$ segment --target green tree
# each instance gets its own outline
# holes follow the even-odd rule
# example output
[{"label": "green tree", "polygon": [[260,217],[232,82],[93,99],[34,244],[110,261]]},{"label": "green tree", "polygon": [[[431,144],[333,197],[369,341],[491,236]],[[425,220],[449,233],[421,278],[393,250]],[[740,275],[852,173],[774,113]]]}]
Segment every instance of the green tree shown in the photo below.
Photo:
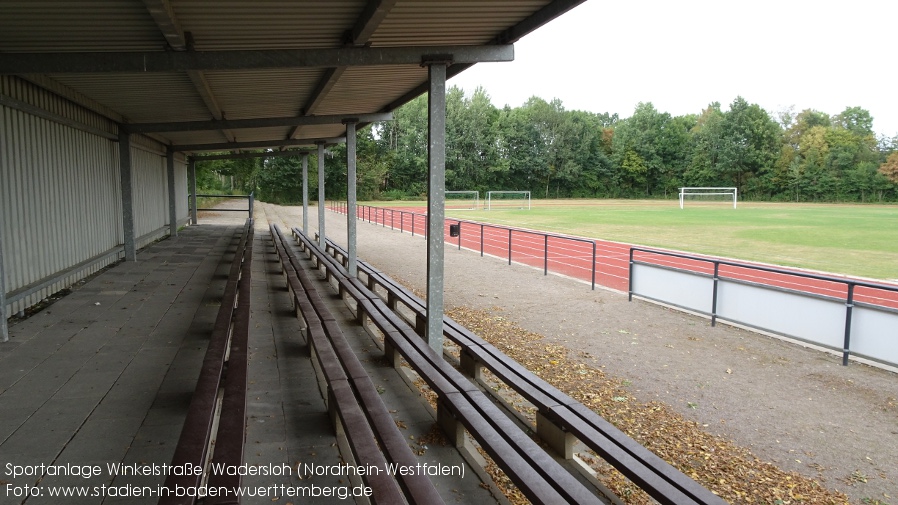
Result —
[{"label": "green tree", "polygon": [[721,126],[721,145],[717,167],[718,171],[744,194],[759,193],[763,186],[753,179],[769,176],[778,157],[782,136],[780,126],[758,104],[749,104],[743,97],[737,97],[730,106],[730,110],[725,113]]},{"label": "green tree", "polygon": [[684,186],[723,186],[727,182],[721,179],[718,167],[722,138],[722,128],[724,116],[719,102],[713,102],[696,118],[695,123],[690,132],[690,152],[688,162],[684,176]]}]

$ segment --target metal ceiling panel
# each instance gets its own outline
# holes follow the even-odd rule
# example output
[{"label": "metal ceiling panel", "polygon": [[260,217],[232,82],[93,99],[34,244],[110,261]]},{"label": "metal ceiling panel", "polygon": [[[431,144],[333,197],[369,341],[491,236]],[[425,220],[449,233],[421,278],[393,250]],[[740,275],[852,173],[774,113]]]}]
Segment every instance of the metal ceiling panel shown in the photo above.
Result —
[{"label": "metal ceiling panel", "polygon": [[206,72],[205,75],[227,118],[260,118],[299,115],[301,109],[325,71],[321,69],[308,69],[214,72]]},{"label": "metal ceiling panel", "polygon": [[316,112],[320,114],[337,114],[358,112],[360,110],[381,110],[409,89],[426,81],[428,73],[426,68],[418,66],[388,66],[373,68],[348,68],[327,98]]},{"label": "metal ceiling panel", "polygon": [[515,0],[491,1],[413,0],[415,1],[399,1],[371,38],[371,44],[379,46],[390,46],[414,44],[427,45],[457,44],[466,45],[476,45],[489,43],[503,30],[518,23],[551,2],[547,1],[519,1]]},{"label": "metal ceiling panel", "polygon": [[[0,58],[4,53],[159,52],[170,50],[166,37],[176,42],[176,50],[217,51],[289,49],[343,49],[355,33],[357,43],[372,47],[481,46],[517,39],[583,0],[385,0],[374,5],[375,0],[168,0],[169,13],[154,18],[143,0],[0,0]],[[84,98],[77,101],[112,119],[133,122],[203,121],[218,117],[237,119],[298,116],[311,106],[315,115],[372,113],[394,107],[423,92],[427,77],[426,69],[416,65],[260,70],[104,74],[52,74],[54,93]],[[179,145],[222,142],[229,137],[242,141],[341,136],[345,130],[342,124],[296,128],[264,128],[253,130],[170,133],[160,137]],[[42,76],[34,75],[31,80],[40,83]]]},{"label": "metal ceiling panel", "polygon": [[0,49],[4,52],[144,51],[163,50],[167,43],[140,0],[102,0],[84,1],[34,0],[15,2],[0,0]]},{"label": "metal ceiling panel", "polygon": [[365,0],[305,1],[246,1],[172,0],[171,4],[183,30],[192,33],[197,51],[207,51],[236,49],[311,48],[332,48],[341,46],[344,32],[351,28],[367,3]]},{"label": "metal ceiling panel", "polygon": [[68,87],[89,97],[103,105],[119,112],[130,122],[148,122],[160,117],[165,117],[173,121],[206,120],[211,118],[210,113],[186,73],[146,73],[144,74],[69,74],[51,75],[53,79]]}]

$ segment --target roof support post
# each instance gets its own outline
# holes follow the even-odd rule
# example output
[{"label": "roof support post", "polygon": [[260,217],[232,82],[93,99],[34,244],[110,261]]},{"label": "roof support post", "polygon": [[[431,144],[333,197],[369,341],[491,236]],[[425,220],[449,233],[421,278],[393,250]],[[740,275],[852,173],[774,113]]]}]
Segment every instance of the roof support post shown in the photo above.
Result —
[{"label": "roof support post", "polygon": [[174,238],[178,235],[177,230],[177,220],[176,201],[174,159],[174,152],[169,149],[166,156],[167,168],[169,215],[169,231],[170,237]]},{"label": "roof support post", "polygon": [[303,231],[308,237],[308,162],[308,153],[304,152],[301,156],[302,162],[302,184],[303,220]]},{"label": "roof support post", "polygon": [[6,293],[5,278],[3,258],[3,227],[0,225],[0,342],[7,342],[9,338],[8,321],[9,314],[7,309],[6,300]]},{"label": "roof support post", "polygon": [[125,259],[127,261],[136,261],[136,251],[134,221],[133,192],[132,181],[132,167],[130,147],[130,133],[120,124],[119,132],[120,175],[122,206],[123,240]]},{"label": "roof support post", "polygon": [[197,217],[197,200],[196,193],[197,195],[196,174],[196,163],[194,157],[188,157],[188,180],[190,196],[191,221],[191,225],[197,225],[198,222]]},{"label": "roof support post", "polygon": [[324,147],[325,149],[325,142],[317,142],[318,183],[318,222],[319,244],[323,251],[325,247],[325,186]]},{"label": "roof support post", "polygon": [[428,344],[442,357],[443,351],[443,308],[444,263],[445,167],[446,97],[446,83],[448,63],[444,61],[429,62],[428,127],[428,176],[427,283],[427,323],[426,336]]},{"label": "roof support post", "polygon": [[349,277],[357,277],[357,236],[356,223],[357,225],[356,212],[357,195],[356,158],[357,152],[356,124],[355,120],[344,120],[346,127],[347,184],[347,249],[348,253],[347,262],[347,272]]}]

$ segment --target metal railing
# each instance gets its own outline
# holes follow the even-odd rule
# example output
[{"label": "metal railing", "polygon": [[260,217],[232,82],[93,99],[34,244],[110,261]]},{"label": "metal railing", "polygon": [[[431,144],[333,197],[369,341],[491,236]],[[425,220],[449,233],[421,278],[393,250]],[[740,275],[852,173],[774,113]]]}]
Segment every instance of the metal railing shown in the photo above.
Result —
[{"label": "metal railing", "polygon": [[[630,247],[629,300],[634,295],[710,315],[712,327],[718,318],[787,336],[842,352],[842,364],[847,366],[852,350],[852,326],[858,322],[857,310],[865,310],[876,317],[875,323],[868,314],[863,320],[863,335],[866,352],[855,354],[892,365],[898,365],[898,361],[892,355],[898,340],[898,286],[845,278],[638,247]],[[750,309],[733,309],[737,307],[759,306],[763,298],[780,301],[779,305],[770,310],[771,316],[760,321],[739,320],[738,315],[750,313]],[[806,327],[811,337],[793,334],[781,329],[790,326],[781,324],[776,319],[794,321],[797,326]],[[833,322],[836,318],[843,322],[841,349],[832,344]],[[844,305],[844,318],[837,318],[831,313],[837,305]],[[707,289],[707,298],[703,299],[690,288]],[[670,284],[678,278],[675,289],[663,288],[660,283]],[[655,276],[639,275],[640,265]],[[870,349],[878,349],[882,351],[871,355]],[[721,289],[722,284],[728,288],[724,294]],[[886,341],[892,335],[891,343]]]},{"label": "metal railing", "polygon": [[[589,281],[594,291],[596,284],[598,258],[596,242],[588,239],[488,224],[465,220],[445,218],[444,233],[448,239],[454,239],[459,250],[464,247],[470,250],[479,251],[481,256],[488,255],[506,259],[509,265],[515,262],[537,268],[541,267],[545,275],[551,272]],[[426,237],[427,215],[414,212],[374,206],[357,205],[357,218],[402,232],[411,231],[412,237],[417,233]],[[344,214],[348,211],[344,201],[331,202],[331,210]],[[474,229],[473,233],[466,231]]]},{"label": "metal railing", "polygon": [[[214,194],[204,194],[188,195],[188,210],[190,215],[194,215],[194,211],[236,212],[248,212],[248,219],[253,219],[254,205],[254,192],[252,192],[248,195],[236,195]],[[248,202],[248,207],[244,209],[212,208],[193,208],[194,196],[197,198],[211,198],[234,199],[246,199]]]}]

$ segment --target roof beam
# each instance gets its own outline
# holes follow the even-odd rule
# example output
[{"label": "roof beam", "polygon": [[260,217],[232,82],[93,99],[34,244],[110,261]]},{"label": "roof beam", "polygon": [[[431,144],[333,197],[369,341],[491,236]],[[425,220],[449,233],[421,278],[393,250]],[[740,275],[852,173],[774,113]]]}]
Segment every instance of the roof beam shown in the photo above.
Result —
[{"label": "roof beam", "polygon": [[217,143],[182,145],[173,145],[169,148],[175,152],[221,151],[226,151],[244,149],[278,148],[284,146],[313,146],[320,142],[329,145],[345,143],[345,137],[334,137],[330,138],[296,139],[287,140],[279,139],[260,141]]},{"label": "roof beam", "polygon": [[[191,49],[191,42],[188,35],[182,29],[168,0],[143,0],[144,4],[170,47],[176,51],[186,51]],[[196,90],[214,119],[220,120],[224,118],[224,114],[202,71],[188,71],[188,75]],[[227,130],[222,131],[226,140],[232,142],[236,139],[233,133]]]},{"label": "roof beam", "polygon": [[193,155],[189,157],[198,162],[203,161],[222,160],[245,159],[257,158],[280,157],[299,156],[303,154],[309,154],[316,151],[311,149],[300,149],[302,150],[272,151],[254,153],[252,152],[231,154],[209,155]]},{"label": "roof beam", "polygon": [[366,4],[365,8],[350,33],[350,37],[349,44],[357,46],[367,44],[373,34],[396,4],[398,0],[371,0]]},{"label": "roof beam", "polygon": [[264,50],[156,52],[62,53],[0,53],[0,74],[121,73],[173,72],[278,68],[326,68],[348,66],[417,65],[423,61],[436,59],[460,63],[514,61],[514,49],[512,45],[495,45],[491,46],[427,46],[405,47],[355,47],[332,49],[298,49]]},{"label": "roof beam", "polygon": [[[586,1],[587,0],[555,0],[519,23],[503,31],[491,40],[488,45],[500,46],[513,43],[554,19]],[[428,91],[429,84],[424,82],[382,109],[384,111],[392,111]],[[447,80],[471,67],[478,62],[468,62],[460,65],[453,65],[447,69]],[[463,63],[457,61],[453,63]]]},{"label": "roof beam", "polygon": [[[398,0],[369,0],[352,30],[348,34],[347,44],[353,46],[361,46],[367,44],[372,35],[395,5]],[[343,66],[329,69],[319,82],[306,104],[301,111],[301,115],[314,114],[318,108],[339,80],[347,67]],[[301,133],[301,127],[295,127],[287,138],[297,138]]]},{"label": "roof beam", "polygon": [[143,0],[143,2],[149,12],[171,48],[176,51],[186,51],[188,48],[187,40],[181,27],[168,0]]},{"label": "roof beam", "polygon": [[123,126],[131,133],[154,133],[196,131],[205,131],[227,129],[261,128],[307,125],[322,125],[341,124],[348,119],[353,119],[362,122],[392,121],[392,113],[375,113],[373,114],[355,114],[307,116],[225,120],[149,123],[132,123]]},{"label": "roof beam", "polygon": [[514,43],[526,35],[543,26],[554,19],[586,1],[587,0],[555,0],[519,23],[503,31],[494,39],[492,43],[501,45]]}]

